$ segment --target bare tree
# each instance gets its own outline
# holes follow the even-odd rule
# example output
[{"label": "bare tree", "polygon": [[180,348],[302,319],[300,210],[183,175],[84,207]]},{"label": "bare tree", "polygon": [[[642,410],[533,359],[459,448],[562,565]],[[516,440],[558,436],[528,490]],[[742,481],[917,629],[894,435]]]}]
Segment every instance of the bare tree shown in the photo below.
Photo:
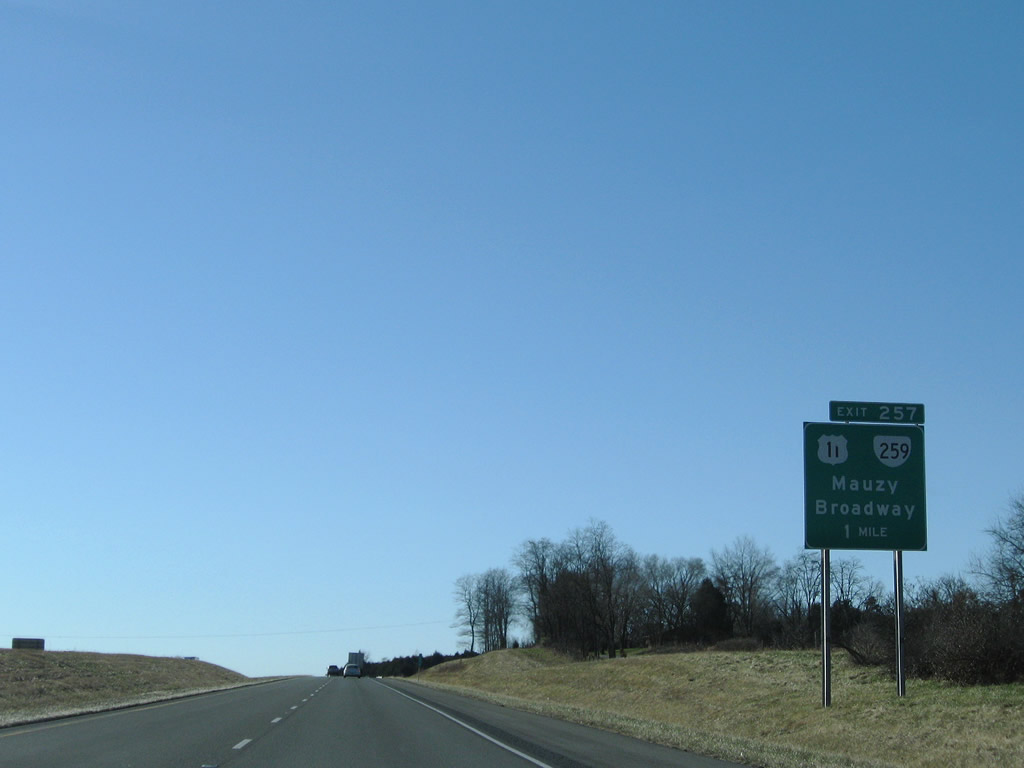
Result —
[{"label": "bare tree", "polygon": [[634,551],[618,541],[607,523],[593,521],[586,528],[573,530],[566,541],[556,546],[547,541],[525,542],[516,559],[524,592],[534,614],[535,631],[547,641],[581,656],[597,655],[606,650],[614,658],[618,649],[625,646],[635,631],[640,615],[640,563]]},{"label": "bare tree", "polygon": [[460,637],[469,639],[469,651],[474,653],[481,626],[481,610],[479,584],[481,576],[474,574],[469,574],[459,577],[456,581],[454,591],[457,606],[455,623],[451,626],[458,629]]},{"label": "bare tree", "polygon": [[551,624],[550,611],[544,610],[550,602],[551,594],[551,585],[555,578],[557,558],[557,547],[548,539],[544,538],[539,540],[528,540],[521,545],[513,560],[514,565],[518,568],[518,584],[524,599],[524,609],[536,642],[543,642],[553,636],[554,628]]},{"label": "bare tree", "polygon": [[830,569],[831,577],[832,598],[834,603],[844,603],[859,610],[863,609],[873,597],[876,602],[884,590],[880,582],[865,575],[862,562],[857,557],[846,557],[832,560]]},{"label": "bare tree", "polygon": [[999,603],[1010,604],[1024,608],[1024,493],[1011,499],[1009,513],[997,520],[994,526],[986,531],[992,538],[992,546],[987,558],[972,558],[971,571],[983,580],[989,598]]},{"label": "bare tree", "polygon": [[644,602],[643,606],[645,633],[650,643],[660,645],[663,641],[665,635],[670,629],[672,621],[670,602],[670,594],[672,579],[672,567],[668,560],[657,555],[649,555],[641,562],[641,576]]},{"label": "bare tree", "polygon": [[484,651],[489,651],[507,648],[509,631],[516,609],[514,581],[509,571],[503,568],[491,568],[478,578],[477,587]]},{"label": "bare tree", "polygon": [[921,580],[908,585],[905,600],[907,608],[913,610],[930,610],[970,600],[976,601],[978,597],[976,593],[962,576],[955,574],[946,574],[933,579]]},{"label": "bare tree", "polygon": [[815,603],[820,603],[821,593],[821,570],[819,558],[813,552],[803,551],[783,565],[778,577],[776,588],[776,604],[783,623],[787,642],[803,646],[811,644],[814,638],[814,628],[811,623],[811,612]]},{"label": "bare tree", "polygon": [[610,527],[606,522],[592,522],[587,528],[580,532],[587,562],[587,570],[594,598],[594,619],[603,636],[603,645],[607,646],[610,659],[615,657],[617,619],[616,582],[619,551],[619,545]]},{"label": "bare tree", "polygon": [[557,546],[553,555],[552,576],[547,599],[542,601],[541,608],[544,626],[550,627],[550,640],[555,646],[582,656],[599,652],[600,639],[596,635],[594,616],[596,608],[592,585],[588,575],[585,553],[578,538],[574,538]]},{"label": "bare tree", "polygon": [[707,571],[703,560],[699,557],[691,558],[678,557],[671,560],[671,580],[668,590],[668,595],[673,628],[681,633],[690,620],[692,609],[693,596],[707,575]]},{"label": "bare tree", "polygon": [[635,625],[641,609],[641,592],[642,582],[640,574],[640,559],[632,548],[623,546],[618,558],[617,571],[614,587],[617,616],[617,625],[620,653],[625,657],[630,638],[635,634]]},{"label": "bare tree", "polygon": [[643,559],[640,568],[644,621],[644,631],[648,640],[655,645],[662,644],[666,639],[677,642],[683,639],[686,629],[692,618],[692,598],[706,575],[706,569],[701,558],[680,558],[666,559],[654,554]]},{"label": "bare tree", "polygon": [[602,521],[593,521],[585,530],[575,532],[572,545],[580,554],[585,564],[584,570],[589,584],[589,593],[596,633],[601,639],[599,645],[606,649],[610,658],[615,658],[618,648],[624,648],[629,624],[635,610],[639,588],[639,565],[637,556],[632,549],[618,541],[608,524]]},{"label": "bare tree", "polygon": [[736,629],[741,635],[753,637],[757,628],[770,612],[771,605],[778,567],[770,551],[766,548],[759,548],[750,536],[740,536],[725,551],[712,551],[712,572],[715,585],[725,596],[732,611]]}]

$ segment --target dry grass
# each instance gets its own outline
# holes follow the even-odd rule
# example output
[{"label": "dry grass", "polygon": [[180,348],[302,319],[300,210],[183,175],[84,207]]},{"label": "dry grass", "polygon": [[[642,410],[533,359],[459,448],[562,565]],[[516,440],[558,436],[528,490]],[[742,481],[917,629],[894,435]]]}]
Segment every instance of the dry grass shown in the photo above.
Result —
[{"label": "dry grass", "polygon": [[935,682],[909,681],[907,698],[897,698],[895,682],[880,671],[852,665],[842,653],[834,655],[832,708],[825,710],[820,705],[820,655],[813,652],[775,652],[648,654],[597,662],[575,662],[540,649],[492,652],[472,660],[452,662],[426,671],[418,677],[421,682],[459,687],[510,705],[602,727],[687,750],[771,768],[803,766],[907,766],[911,768],[938,768],[1024,765],[1024,737],[1020,726],[1024,712],[1024,685],[959,688]]},{"label": "dry grass", "polygon": [[214,665],[198,661],[130,655],[112,655],[91,653],[14,650],[0,650],[0,726],[146,703],[207,691],[239,686],[254,682],[239,674]]}]

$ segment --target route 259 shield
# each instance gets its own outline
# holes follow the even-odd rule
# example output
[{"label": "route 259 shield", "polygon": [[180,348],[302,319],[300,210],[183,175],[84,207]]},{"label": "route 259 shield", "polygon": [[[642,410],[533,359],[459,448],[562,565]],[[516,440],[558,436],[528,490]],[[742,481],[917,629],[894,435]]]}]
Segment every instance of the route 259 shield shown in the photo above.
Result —
[{"label": "route 259 shield", "polygon": [[882,435],[876,435],[873,439],[874,454],[883,465],[893,468],[898,467],[905,463],[911,454],[912,442],[910,436]]}]

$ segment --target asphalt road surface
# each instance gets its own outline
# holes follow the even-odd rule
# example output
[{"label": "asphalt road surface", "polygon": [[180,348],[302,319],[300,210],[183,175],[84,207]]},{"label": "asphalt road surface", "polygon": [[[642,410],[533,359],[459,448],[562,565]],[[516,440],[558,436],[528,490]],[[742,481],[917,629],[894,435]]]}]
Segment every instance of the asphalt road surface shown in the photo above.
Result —
[{"label": "asphalt road surface", "polygon": [[594,729],[533,715],[400,681],[344,678],[298,678],[141,707],[0,730],[0,766],[7,768],[286,768],[342,767],[347,768],[649,768],[724,768],[734,765]]}]

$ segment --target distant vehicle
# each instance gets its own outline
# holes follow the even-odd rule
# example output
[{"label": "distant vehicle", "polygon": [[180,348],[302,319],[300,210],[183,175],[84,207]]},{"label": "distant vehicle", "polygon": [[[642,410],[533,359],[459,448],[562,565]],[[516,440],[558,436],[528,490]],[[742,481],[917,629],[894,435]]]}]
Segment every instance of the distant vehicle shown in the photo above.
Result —
[{"label": "distant vehicle", "polygon": [[333,664],[328,667],[327,676],[338,676],[342,674],[340,668],[336,665]]},{"label": "distant vehicle", "polygon": [[361,677],[361,668],[356,664],[350,664],[345,665],[343,672],[343,677]]},{"label": "distant vehicle", "polygon": [[356,652],[349,652],[347,664],[355,664],[361,668],[365,662],[365,655],[361,650]]}]

